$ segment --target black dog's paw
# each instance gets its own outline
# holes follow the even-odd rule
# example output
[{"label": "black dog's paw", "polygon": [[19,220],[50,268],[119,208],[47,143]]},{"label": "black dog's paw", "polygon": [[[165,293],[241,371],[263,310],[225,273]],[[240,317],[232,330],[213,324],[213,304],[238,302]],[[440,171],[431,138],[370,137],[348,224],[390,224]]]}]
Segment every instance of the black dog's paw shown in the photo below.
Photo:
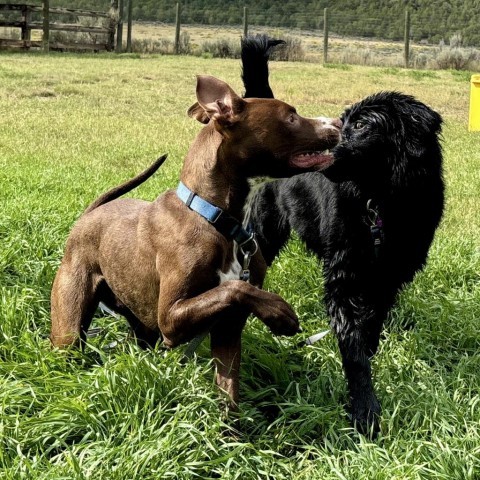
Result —
[{"label": "black dog's paw", "polygon": [[351,409],[351,422],[355,429],[361,434],[371,438],[372,439],[376,438],[380,430],[380,423],[381,407],[377,399],[373,396],[369,401],[352,402]]}]

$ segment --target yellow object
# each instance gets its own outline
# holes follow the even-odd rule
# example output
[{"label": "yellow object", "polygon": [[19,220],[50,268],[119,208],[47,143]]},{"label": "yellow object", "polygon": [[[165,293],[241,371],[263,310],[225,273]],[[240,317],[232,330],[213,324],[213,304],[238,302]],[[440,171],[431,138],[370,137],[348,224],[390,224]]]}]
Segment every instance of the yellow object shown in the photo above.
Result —
[{"label": "yellow object", "polygon": [[472,75],[471,80],[470,103],[469,126],[469,131],[480,131],[480,74]]}]

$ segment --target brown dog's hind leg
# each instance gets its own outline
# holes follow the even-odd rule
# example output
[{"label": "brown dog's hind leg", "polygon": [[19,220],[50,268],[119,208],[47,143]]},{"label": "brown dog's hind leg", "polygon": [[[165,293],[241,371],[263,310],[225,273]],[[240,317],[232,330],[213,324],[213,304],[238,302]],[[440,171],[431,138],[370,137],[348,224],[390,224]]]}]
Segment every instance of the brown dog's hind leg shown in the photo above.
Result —
[{"label": "brown dog's hind leg", "polygon": [[137,343],[142,348],[154,348],[160,338],[160,334],[159,330],[153,330],[142,323],[129,308],[125,305],[120,300],[113,292],[105,281],[102,281],[98,289],[98,301],[104,303],[105,305],[116,313],[126,318],[131,328],[131,332]]},{"label": "brown dog's hind leg", "polygon": [[144,325],[130,312],[124,312],[123,315],[127,320],[131,328],[132,333],[136,340],[139,346],[144,349],[150,348],[154,348],[156,344],[159,340],[161,336],[159,331],[153,330]]},{"label": "brown dog's hind leg", "polygon": [[100,278],[88,271],[82,266],[76,268],[69,264],[64,263],[59,268],[53,284],[51,298],[51,317],[52,321],[50,339],[53,346],[61,348],[65,348],[71,345],[76,345],[85,340],[85,334],[89,327],[95,311],[98,305],[97,290]]}]

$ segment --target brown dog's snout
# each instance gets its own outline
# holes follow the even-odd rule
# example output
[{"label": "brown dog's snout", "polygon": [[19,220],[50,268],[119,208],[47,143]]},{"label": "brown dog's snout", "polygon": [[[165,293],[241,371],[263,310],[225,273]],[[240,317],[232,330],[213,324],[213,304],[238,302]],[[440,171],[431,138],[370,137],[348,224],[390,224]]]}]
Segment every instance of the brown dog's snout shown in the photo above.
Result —
[{"label": "brown dog's snout", "polygon": [[332,126],[340,130],[342,129],[343,125],[343,124],[340,118],[319,117],[315,119],[321,122],[323,126]]},{"label": "brown dog's snout", "polygon": [[336,119],[332,119],[331,124],[332,125],[340,130],[342,129],[343,125],[343,123],[340,118],[334,118]]}]

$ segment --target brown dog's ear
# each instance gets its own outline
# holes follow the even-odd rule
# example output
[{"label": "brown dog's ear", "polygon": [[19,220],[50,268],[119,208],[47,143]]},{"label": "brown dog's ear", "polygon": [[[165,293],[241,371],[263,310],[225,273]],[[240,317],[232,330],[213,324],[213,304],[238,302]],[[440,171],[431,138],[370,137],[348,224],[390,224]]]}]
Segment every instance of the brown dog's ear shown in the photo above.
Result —
[{"label": "brown dog's ear", "polygon": [[[222,125],[231,124],[235,120],[235,116],[239,114],[243,109],[245,104],[244,100],[235,93],[228,84],[214,77],[200,74],[197,78],[197,85],[196,94],[199,107],[203,110],[205,115],[210,119],[214,119],[218,124]],[[190,110],[197,120],[201,121],[204,117],[199,114],[194,105]],[[204,120],[202,123],[206,123]]]},{"label": "brown dog's ear", "polygon": [[210,118],[205,111],[199,104],[197,101],[196,103],[191,106],[188,110],[187,112],[188,116],[195,119],[204,124],[208,124],[210,120]]}]

